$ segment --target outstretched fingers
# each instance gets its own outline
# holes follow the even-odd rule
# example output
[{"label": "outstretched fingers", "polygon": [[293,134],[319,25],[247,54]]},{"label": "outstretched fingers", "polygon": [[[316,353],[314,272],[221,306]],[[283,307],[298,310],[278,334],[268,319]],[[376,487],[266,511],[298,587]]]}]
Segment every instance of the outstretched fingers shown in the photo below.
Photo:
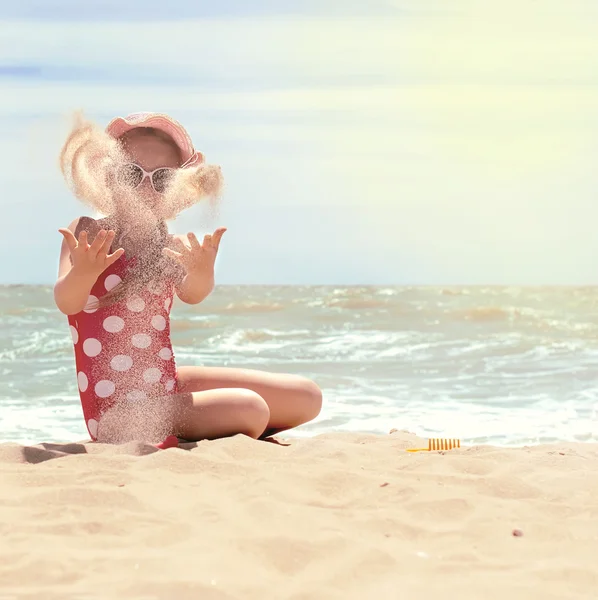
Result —
[{"label": "outstretched fingers", "polygon": [[171,248],[165,247],[162,251],[163,255],[174,260],[182,263],[184,257],[182,253],[172,250]]},{"label": "outstretched fingers", "polygon": [[71,254],[74,264],[82,266],[94,273],[98,268],[100,272],[118,260],[124,253],[124,249],[120,248],[113,253],[109,255],[116,233],[112,230],[108,231],[102,230],[96,235],[91,246],[88,245],[88,235],[86,231],[81,231],[77,239],[71,230],[66,228],[62,228],[57,230],[62,234]]},{"label": "outstretched fingers", "polygon": [[89,250],[92,256],[97,256],[100,250],[104,244],[107,236],[107,232],[103,229],[98,232],[95,238],[90,247]]},{"label": "outstretched fingers", "polygon": [[113,264],[115,262],[124,254],[124,248],[120,248],[115,251],[115,252],[111,254],[106,256],[105,263],[106,268]]},{"label": "outstretched fingers", "polygon": [[186,253],[190,252],[191,248],[180,238],[175,236],[172,240],[173,245],[176,251],[180,253]]},{"label": "outstretched fingers", "polygon": [[176,242],[181,244],[185,250],[193,252],[194,251],[212,249],[218,250],[218,249],[222,236],[227,229],[223,227],[218,229],[212,234],[206,234],[201,243],[199,241],[195,233],[189,232],[186,237],[187,237],[190,246],[188,246],[179,238],[175,238]]},{"label": "outstretched fingers", "polygon": [[[97,251],[97,258],[100,260],[105,260],[110,250],[113,241],[115,236],[115,232],[113,230],[109,230],[98,243],[99,247]],[[98,240],[95,239],[91,249],[92,251],[94,248],[94,246]]]},{"label": "outstretched fingers", "polygon": [[88,249],[88,236],[86,231],[82,230],[79,234],[78,241],[78,246],[84,249]]},{"label": "outstretched fingers", "polygon": [[187,235],[191,248],[191,250],[196,250],[200,248],[200,244],[195,234],[191,232],[187,234]]},{"label": "outstretched fingers", "polygon": [[62,234],[65,241],[68,247],[70,252],[73,252],[77,247],[78,243],[76,238],[71,230],[67,228],[60,228],[58,231]]},{"label": "outstretched fingers", "polygon": [[90,255],[94,257],[97,256],[101,248],[106,240],[106,231],[103,229],[97,232],[97,234],[93,241],[89,247],[89,251]]},{"label": "outstretched fingers", "polygon": [[218,250],[223,234],[228,230],[224,227],[220,227],[222,228],[217,228],[212,237],[212,243],[216,250]]}]

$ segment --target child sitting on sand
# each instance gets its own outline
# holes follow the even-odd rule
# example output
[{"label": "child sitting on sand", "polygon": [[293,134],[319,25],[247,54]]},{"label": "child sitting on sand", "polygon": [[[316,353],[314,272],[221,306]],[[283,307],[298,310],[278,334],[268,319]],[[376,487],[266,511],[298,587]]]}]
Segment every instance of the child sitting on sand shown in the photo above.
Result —
[{"label": "child sitting on sand", "polygon": [[169,316],[174,294],[184,303],[197,304],[207,297],[214,287],[214,264],[225,228],[220,228],[200,242],[192,232],[185,236],[170,235],[165,222],[202,198],[217,197],[223,184],[219,167],[205,165],[203,155],[195,150],[187,132],[178,122],[164,114],[140,113],[112,120],[105,131],[79,118],[61,151],[61,170],[77,196],[107,217],[98,219],[82,216],[60,231],[63,237],[54,296],[58,309],[67,316],[74,344],[78,386],[86,425],[93,440],[116,443],[134,440],[161,442],[174,436],[190,441],[242,434],[257,438],[300,425],[318,416],[323,398],[317,384],[303,377],[241,369],[175,365],[171,342]]}]

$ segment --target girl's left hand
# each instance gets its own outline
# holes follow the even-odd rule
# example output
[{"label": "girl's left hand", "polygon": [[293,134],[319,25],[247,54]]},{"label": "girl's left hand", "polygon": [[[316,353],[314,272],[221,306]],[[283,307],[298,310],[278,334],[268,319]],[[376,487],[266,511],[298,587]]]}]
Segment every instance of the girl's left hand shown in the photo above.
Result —
[{"label": "girl's left hand", "polygon": [[201,245],[194,233],[187,233],[188,245],[177,237],[174,240],[177,250],[165,247],[163,250],[163,254],[177,261],[184,267],[187,274],[212,274],[221,239],[227,228],[222,227],[217,229],[212,235],[205,235]]}]

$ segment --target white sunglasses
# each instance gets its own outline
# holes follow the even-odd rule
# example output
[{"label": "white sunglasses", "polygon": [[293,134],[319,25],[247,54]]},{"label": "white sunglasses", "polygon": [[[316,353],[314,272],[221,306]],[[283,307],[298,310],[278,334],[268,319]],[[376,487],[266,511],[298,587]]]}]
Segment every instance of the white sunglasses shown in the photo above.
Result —
[{"label": "white sunglasses", "polygon": [[127,163],[117,168],[117,180],[121,185],[135,189],[140,186],[145,179],[149,178],[153,189],[158,193],[164,193],[169,183],[172,179],[177,169],[165,167],[161,167],[149,172],[144,169],[140,166],[134,163]]}]

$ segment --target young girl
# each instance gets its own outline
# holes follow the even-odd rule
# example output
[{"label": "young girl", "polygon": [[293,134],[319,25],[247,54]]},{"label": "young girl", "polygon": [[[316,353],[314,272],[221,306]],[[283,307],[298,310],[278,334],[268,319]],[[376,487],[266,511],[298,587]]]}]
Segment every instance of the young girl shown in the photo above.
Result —
[{"label": "young girl", "polygon": [[165,222],[201,198],[218,196],[223,181],[218,167],[205,165],[203,155],[195,150],[188,134],[178,122],[164,114],[140,113],[112,120],[105,132],[79,118],[61,153],[61,170],[77,196],[108,217],[96,220],[82,216],[60,231],[63,237],[57,282],[54,289],[55,303],[68,318],[74,346],[77,377],[84,417],[92,440],[117,443],[135,439],[154,443],[163,441],[161,448],[176,444],[176,437],[191,441],[241,434],[257,438],[303,424],[317,416],[323,399],[317,384],[302,377],[241,369],[175,365],[170,336],[169,315],[174,294],[184,303],[197,304],[209,295],[214,286],[214,263],[225,228],[220,228],[200,242],[192,232],[185,236],[169,235]]}]

